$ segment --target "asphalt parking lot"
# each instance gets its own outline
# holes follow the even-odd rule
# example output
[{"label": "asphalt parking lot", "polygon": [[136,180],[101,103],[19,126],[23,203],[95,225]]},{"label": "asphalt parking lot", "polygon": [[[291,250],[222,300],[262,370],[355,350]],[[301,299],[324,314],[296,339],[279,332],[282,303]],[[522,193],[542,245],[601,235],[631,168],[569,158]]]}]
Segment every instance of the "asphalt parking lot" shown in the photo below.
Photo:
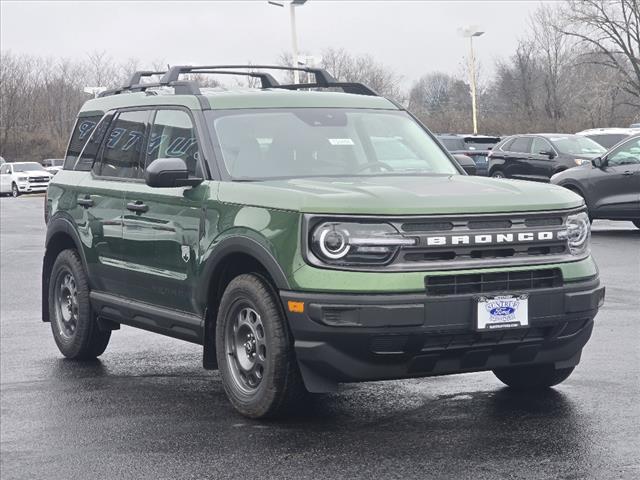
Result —
[{"label": "asphalt parking lot", "polygon": [[226,399],[217,373],[202,370],[200,347],[127,327],[115,332],[106,353],[96,362],[82,364],[64,360],[54,345],[49,325],[40,321],[40,274],[45,230],[41,196],[0,199],[1,391],[1,475],[3,479],[228,478],[267,479],[366,478],[535,479],[550,478],[579,479],[640,478],[640,231],[630,223],[594,222],[592,248],[607,289],[606,303],[596,320],[595,332],[575,373],[558,388],[535,396],[513,393],[488,373],[345,386],[340,393],[321,397],[295,418],[276,422],[250,421],[236,414]]}]

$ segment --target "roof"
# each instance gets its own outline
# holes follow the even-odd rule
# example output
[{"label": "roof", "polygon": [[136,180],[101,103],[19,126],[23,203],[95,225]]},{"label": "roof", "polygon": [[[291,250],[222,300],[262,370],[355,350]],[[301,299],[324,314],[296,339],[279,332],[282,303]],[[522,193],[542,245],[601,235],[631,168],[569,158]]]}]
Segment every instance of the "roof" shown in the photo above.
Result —
[{"label": "roof", "polygon": [[185,106],[193,110],[200,110],[204,108],[198,97],[205,99],[205,108],[218,109],[290,108],[362,108],[395,110],[399,108],[384,97],[335,92],[297,91],[278,89],[252,89],[250,90],[204,91],[201,96],[176,94],[166,94],[150,95],[146,92],[125,93],[92,99],[86,102],[81,109],[81,113],[100,111],[104,112],[112,109],[133,106],[176,105]]},{"label": "roof", "polygon": [[612,127],[610,128],[601,128],[589,129],[578,132],[575,134],[585,136],[589,135],[606,134],[621,134],[630,135],[634,133],[640,132],[640,129],[636,128],[622,128]]}]

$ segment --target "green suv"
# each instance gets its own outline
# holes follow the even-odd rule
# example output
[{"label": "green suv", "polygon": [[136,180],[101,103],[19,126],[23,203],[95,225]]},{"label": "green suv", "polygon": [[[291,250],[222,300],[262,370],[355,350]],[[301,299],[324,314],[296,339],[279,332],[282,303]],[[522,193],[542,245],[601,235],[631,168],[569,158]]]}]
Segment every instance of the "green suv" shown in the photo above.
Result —
[{"label": "green suv", "polygon": [[[338,383],[428,376],[491,370],[508,386],[524,389],[545,388],[565,380],[578,363],[605,293],[589,250],[590,226],[582,198],[567,190],[553,185],[470,176],[422,124],[400,106],[360,84],[337,82],[325,70],[300,68],[316,78],[313,83],[280,85],[265,69],[279,67],[207,66],[170,68],[156,84],[140,79],[155,72],[137,72],[128,84],[84,103],[72,133],[63,168],[50,183],[44,211],[48,225],[43,270],[43,320],[51,323],[54,339],[64,356],[75,359],[95,358],[105,351],[112,331],[124,324],[203,345],[203,368],[218,369],[230,402],[241,414],[256,418],[285,414],[308,394],[336,391]],[[231,91],[201,88],[181,74],[247,74],[261,82],[261,88]]]}]

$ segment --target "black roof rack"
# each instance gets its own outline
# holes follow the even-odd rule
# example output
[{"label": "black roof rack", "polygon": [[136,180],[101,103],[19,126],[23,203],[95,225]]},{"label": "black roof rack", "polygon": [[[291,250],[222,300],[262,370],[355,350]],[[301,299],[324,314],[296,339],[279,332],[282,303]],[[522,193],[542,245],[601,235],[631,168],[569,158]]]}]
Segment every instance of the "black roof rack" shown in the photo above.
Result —
[{"label": "black roof rack", "polygon": [[339,82],[336,81],[328,83],[327,85],[321,85],[317,83],[286,84],[276,86],[277,88],[292,90],[296,90],[314,88],[341,88],[346,93],[351,93],[363,95],[379,96],[379,94],[364,84],[356,82]]},{"label": "black roof rack", "polygon": [[131,87],[140,84],[143,77],[148,77],[156,75],[162,75],[166,73],[165,71],[149,71],[143,70],[145,71],[137,71],[133,73],[127,85],[125,86]]},{"label": "black roof rack", "polygon": [[[203,73],[207,70],[250,69],[248,70],[264,69],[275,70],[300,71],[314,74],[315,78],[317,84],[323,87],[327,87],[331,83],[337,82],[326,70],[320,68],[300,67],[293,67],[273,65],[210,65],[208,66],[173,66],[162,78],[160,83],[165,82],[169,83],[178,80],[179,75],[189,73]],[[278,82],[274,81],[272,85],[262,88],[273,88],[278,86]],[[254,74],[257,72],[248,72]],[[247,75],[248,73],[239,73]]]},{"label": "black roof rack", "polygon": [[[348,93],[375,96],[379,96],[375,91],[363,84],[355,82],[339,82],[325,70],[320,68],[300,67],[292,67],[273,65],[210,65],[206,66],[173,66],[166,72],[144,71],[136,71],[131,77],[127,84],[119,88],[102,92],[99,97],[115,95],[128,91],[133,92],[145,92],[148,88],[165,86],[174,87],[176,94],[190,94],[197,95],[201,94],[199,87],[194,81],[179,81],[179,76],[183,74],[214,74],[243,75],[261,79],[261,88],[279,88],[293,90],[320,88],[339,88]],[[315,78],[315,83],[280,84],[270,73],[254,71],[258,69],[300,71],[313,74]],[[141,78],[163,74],[159,82],[151,83],[141,83]],[[239,71],[233,69],[246,69],[251,71]]]},{"label": "black roof rack", "polygon": [[194,74],[215,74],[240,75],[252,77],[260,79],[262,88],[273,88],[279,85],[278,81],[274,77],[268,73],[262,72],[248,72],[228,70],[199,70]]}]

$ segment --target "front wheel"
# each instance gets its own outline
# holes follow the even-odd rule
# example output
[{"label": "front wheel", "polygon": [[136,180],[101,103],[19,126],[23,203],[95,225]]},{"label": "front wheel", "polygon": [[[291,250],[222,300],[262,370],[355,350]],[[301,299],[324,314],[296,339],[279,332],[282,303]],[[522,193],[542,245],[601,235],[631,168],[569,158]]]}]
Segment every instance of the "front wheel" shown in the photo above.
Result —
[{"label": "front wheel", "polygon": [[538,390],[548,388],[564,381],[570,376],[574,369],[574,367],[559,369],[555,369],[553,365],[535,365],[531,366],[527,366],[498,369],[493,371],[497,378],[509,387],[519,390]]},{"label": "front wheel", "polygon": [[233,406],[242,414],[251,418],[262,418],[278,416],[295,407],[306,394],[293,351],[293,344],[279,300],[270,284],[257,275],[243,274],[232,280],[224,292],[218,313],[216,329],[216,349],[218,363],[225,391]]},{"label": "front wheel", "polygon": [[12,197],[16,198],[17,197],[20,195],[20,192],[17,186],[17,184],[13,183],[11,189],[11,193]]},{"label": "front wheel", "polygon": [[491,173],[491,177],[494,178],[498,179],[502,179],[506,178],[505,174],[500,170],[495,170]]},{"label": "front wheel", "polygon": [[68,249],[61,252],[56,259],[51,272],[48,295],[51,328],[56,343],[61,353],[66,357],[71,359],[82,360],[94,359],[104,352],[108,344],[111,334],[111,330],[101,331],[90,307],[88,279],[79,256],[75,250]]}]

